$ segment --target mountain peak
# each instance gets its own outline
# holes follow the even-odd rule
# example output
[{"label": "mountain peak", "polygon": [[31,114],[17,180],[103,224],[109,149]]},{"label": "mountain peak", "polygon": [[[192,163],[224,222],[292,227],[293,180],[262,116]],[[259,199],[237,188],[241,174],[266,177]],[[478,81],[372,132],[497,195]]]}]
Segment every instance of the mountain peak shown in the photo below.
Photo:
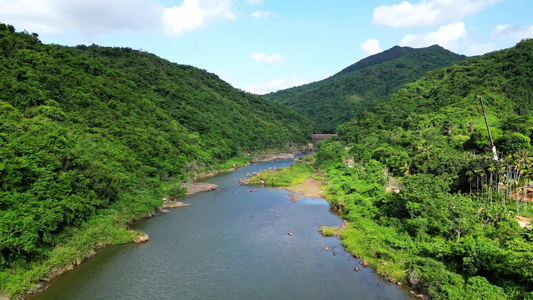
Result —
[{"label": "mountain peak", "polygon": [[425,48],[413,48],[406,46],[399,46],[397,45],[389,49],[384,51],[367,57],[347,67],[336,74],[332,77],[343,75],[349,73],[367,68],[391,60],[400,58],[406,55],[414,52],[418,52],[426,50],[439,50],[451,53],[450,51],[436,44]]},{"label": "mountain peak", "polygon": [[379,103],[388,100],[391,95],[401,88],[407,83],[415,81],[428,72],[436,68],[447,66],[464,58],[439,46],[435,45],[425,48],[417,49],[409,47],[395,46],[387,50],[363,59],[349,66],[333,76],[324,80],[266,95],[268,99],[285,104],[313,120],[320,132],[334,132],[338,125],[351,119],[355,113],[360,112]]}]

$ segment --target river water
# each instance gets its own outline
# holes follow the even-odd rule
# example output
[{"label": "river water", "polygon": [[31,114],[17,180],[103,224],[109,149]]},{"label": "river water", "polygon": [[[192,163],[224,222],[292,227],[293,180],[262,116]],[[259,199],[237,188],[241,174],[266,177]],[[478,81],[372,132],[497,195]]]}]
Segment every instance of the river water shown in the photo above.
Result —
[{"label": "river water", "polygon": [[321,226],[340,226],[342,222],[337,215],[329,211],[328,203],[324,200],[301,199],[294,203],[288,202],[287,191],[265,188],[258,188],[238,185],[238,181],[248,173],[271,167],[285,167],[293,162],[287,161],[256,163],[229,173],[205,180],[219,185],[218,190],[184,197],[183,202],[193,204],[188,207],[173,209],[168,213],[136,223],[136,228],[150,235],[150,241],[144,244],[129,244],[109,247],[101,250],[93,257],[72,271],[66,273],[55,279],[45,291],[29,298],[33,300],[40,299],[213,299],[410,299],[407,291],[389,283],[376,275],[368,267],[357,273],[353,269],[359,266],[358,261],[344,251],[338,239],[322,237],[316,230]]}]

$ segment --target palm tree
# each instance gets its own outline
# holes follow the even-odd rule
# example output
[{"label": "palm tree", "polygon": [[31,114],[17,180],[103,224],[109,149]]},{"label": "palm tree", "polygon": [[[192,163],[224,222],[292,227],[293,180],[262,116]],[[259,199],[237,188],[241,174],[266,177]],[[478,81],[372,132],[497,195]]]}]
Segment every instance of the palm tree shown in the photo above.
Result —
[{"label": "palm tree", "polygon": [[[517,165],[520,170],[521,175],[522,173],[521,180],[520,184],[522,185],[522,193],[523,191],[522,200],[524,203],[525,212],[527,213],[527,190],[529,186],[529,182],[531,177],[532,164],[533,160],[531,158],[531,153],[527,149],[523,149],[516,152]],[[518,194],[517,197],[518,200]]]}]

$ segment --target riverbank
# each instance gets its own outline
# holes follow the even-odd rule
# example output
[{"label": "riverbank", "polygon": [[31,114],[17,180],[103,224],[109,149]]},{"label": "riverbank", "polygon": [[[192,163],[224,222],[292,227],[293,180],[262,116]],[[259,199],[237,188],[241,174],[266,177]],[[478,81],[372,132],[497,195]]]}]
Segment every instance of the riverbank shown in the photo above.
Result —
[{"label": "riverbank", "polygon": [[[351,254],[354,258],[359,260],[361,267],[370,267],[379,275],[392,284],[406,288],[411,287],[410,294],[415,297],[422,299],[427,299],[426,295],[416,291],[416,287],[417,274],[405,273],[410,254],[400,251],[387,250],[387,253],[380,254],[379,249],[389,249],[389,246],[381,245],[382,240],[375,241],[370,233],[389,234],[395,234],[394,229],[388,229],[383,233],[384,229],[380,227],[371,220],[362,217],[355,222],[349,222],[344,214],[343,204],[339,205],[339,199],[333,199],[334,191],[330,190],[334,186],[328,184],[328,179],[316,174],[317,170],[307,164],[294,164],[288,168],[264,171],[247,179],[242,183],[249,184],[262,185],[289,191],[289,201],[293,202],[303,198],[322,198],[327,200],[330,205],[330,209],[336,212],[343,220],[343,225],[339,227],[322,227],[317,230],[324,236],[333,236],[340,239],[345,251]],[[354,271],[360,271],[360,267],[356,267]],[[375,242],[381,243],[377,246]]]},{"label": "riverbank", "polygon": [[306,198],[323,199],[323,191],[320,186],[323,184],[323,180],[318,180],[310,176],[302,183],[282,188],[287,190],[292,193],[289,193],[290,201],[295,201],[299,199]]},{"label": "riverbank", "polygon": [[[132,225],[138,220],[168,212],[169,208],[190,206],[190,204],[178,201],[179,197],[171,200],[164,193],[164,189],[139,191],[132,195],[124,195],[123,198],[129,200],[118,202],[106,210],[106,214],[93,216],[79,227],[72,229],[72,235],[76,239],[69,239],[53,248],[45,261],[33,264],[27,268],[14,271],[8,278],[1,278],[4,287],[1,293],[11,297],[5,299],[23,299],[30,295],[46,289],[47,283],[56,277],[73,269],[95,255],[98,250],[108,246],[136,242],[145,242],[149,240],[148,236],[144,233],[131,229]],[[201,183],[197,181],[224,173],[233,171],[241,167],[248,166],[254,158],[250,155],[249,157],[242,157],[227,161],[226,163],[217,165],[218,169],[201,173],[191,176],[195,180],[184,185],[188,192],[181,195],[190,195],[215,189],[215,185]],[[280,154],[272,154],[266,157],[260,159],[271,161],[280,159]]]},{"label": "riverbank", "polygon": [[[149,234],[151,239],[147,244],[140,246],[133,244],[103,249],[93,258],[67,274],[54,281],[44,293],[27,300],[65,300],[103,298],[132,298],[155,299],[160,298],[191,299],[251,299],[265,291],[273,298],[297,299],[302,298],[329,298],[348,299],[355,296],[362,299],[408,299],[407,293],[387,284],[369,268],[358,273],[352,269],[359,266],[358,261],[342,250],[340,240],[323,238],[315,230],[323,225],[338,226],[343,222],[331,211],[324,200],[300,200],[294,203],[287,202],[286,191],[237,185],[237,181],[248,174],[271,168],[277,169],[290,165],[293,161],[278,161],[270,163],[259,163],[203,181],[220,185],[216,191],[179,199],[193,205],[153,219],[142,221],[133,228]],[[180,281],[172,279],[179,275]],[[327,246],[330,252],[322,251]],[[324,277],[325,272],[331,275]]]}]

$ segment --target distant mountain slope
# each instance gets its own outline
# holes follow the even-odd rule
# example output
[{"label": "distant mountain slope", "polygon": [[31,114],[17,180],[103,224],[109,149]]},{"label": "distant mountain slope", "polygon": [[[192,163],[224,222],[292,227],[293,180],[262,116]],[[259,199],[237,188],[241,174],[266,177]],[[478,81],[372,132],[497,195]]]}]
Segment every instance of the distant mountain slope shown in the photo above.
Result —
[{"label": "distant mountain slope", "polygon": [[[430,72],[419,80],[409,84],[392,96],[391,100],[378,105],[372,108],[362,116],[356,118],[368,124],[378,125],[383,129],[399,127],[414,129],[431,126],[442,126],[445,120],[452,129],[466,131],[465,118],[472,116],[481,117],[480,107],[477,99],[477,95],[483,96],[485,106],[489,114],[498,120],[493,126],[500,126],[505,118],[512,116],[530,116],[533,111],[533,40],[529,39],[518,43],[515,47],[466,59],[451,66]],[[438,118],[432,118],[437,114],[443,114]],[[444,120],[441,116],[448,116]]]},{"label": "distant mountain slope", "polygon": [[292,108],[315,122],[318,132],[334,132],[337,125],[347,121],[356,113],[387,100],[392,94],[408,83],[416,80],[431,70],[449,65],[464,58],[441,47],[435,46],[419,49],[397,46],[388,50],[364,59],[348,67],[331,77],[321,81],[264,95],[267,99],[277,102]]},{"label": "distant mountain slope", "polygon": [[[231,158],[241,162],[243,152],[273,148],[281,149],[310,140],[311,122],[287,108],[254,95],[237,90],[211,73],[193,67],[171,63],[154,55],[126,48],[111,48],[95,46],[68,47],[42,44],[36,34],[17,33],[11,25],[0,24],[0,294],[6,285],[28,282],[24,275],[15,275],[12,270],[26,267],[23,263],[47,258],[56,244],[70,240],[73,228],[86,226],[115,225],[124,229],[131,219],[145,215],[161,204],[161,197],[168,193],[178,195],[183,192],[177,184],[172,191],[164,191],[168,184],[182,181],[196,174],[227,163]],[[92,228],[93,235],[84,246],[111,243],[111,233]],[[102,215],[110,217],[106,222],[90,220]],[[37,279],[46,269],[40,268],[32,278]],[[66,254],[61,263],[67,264],[71,254]],[[120,236],[120,243],[128,239],[128,234]]]}]

